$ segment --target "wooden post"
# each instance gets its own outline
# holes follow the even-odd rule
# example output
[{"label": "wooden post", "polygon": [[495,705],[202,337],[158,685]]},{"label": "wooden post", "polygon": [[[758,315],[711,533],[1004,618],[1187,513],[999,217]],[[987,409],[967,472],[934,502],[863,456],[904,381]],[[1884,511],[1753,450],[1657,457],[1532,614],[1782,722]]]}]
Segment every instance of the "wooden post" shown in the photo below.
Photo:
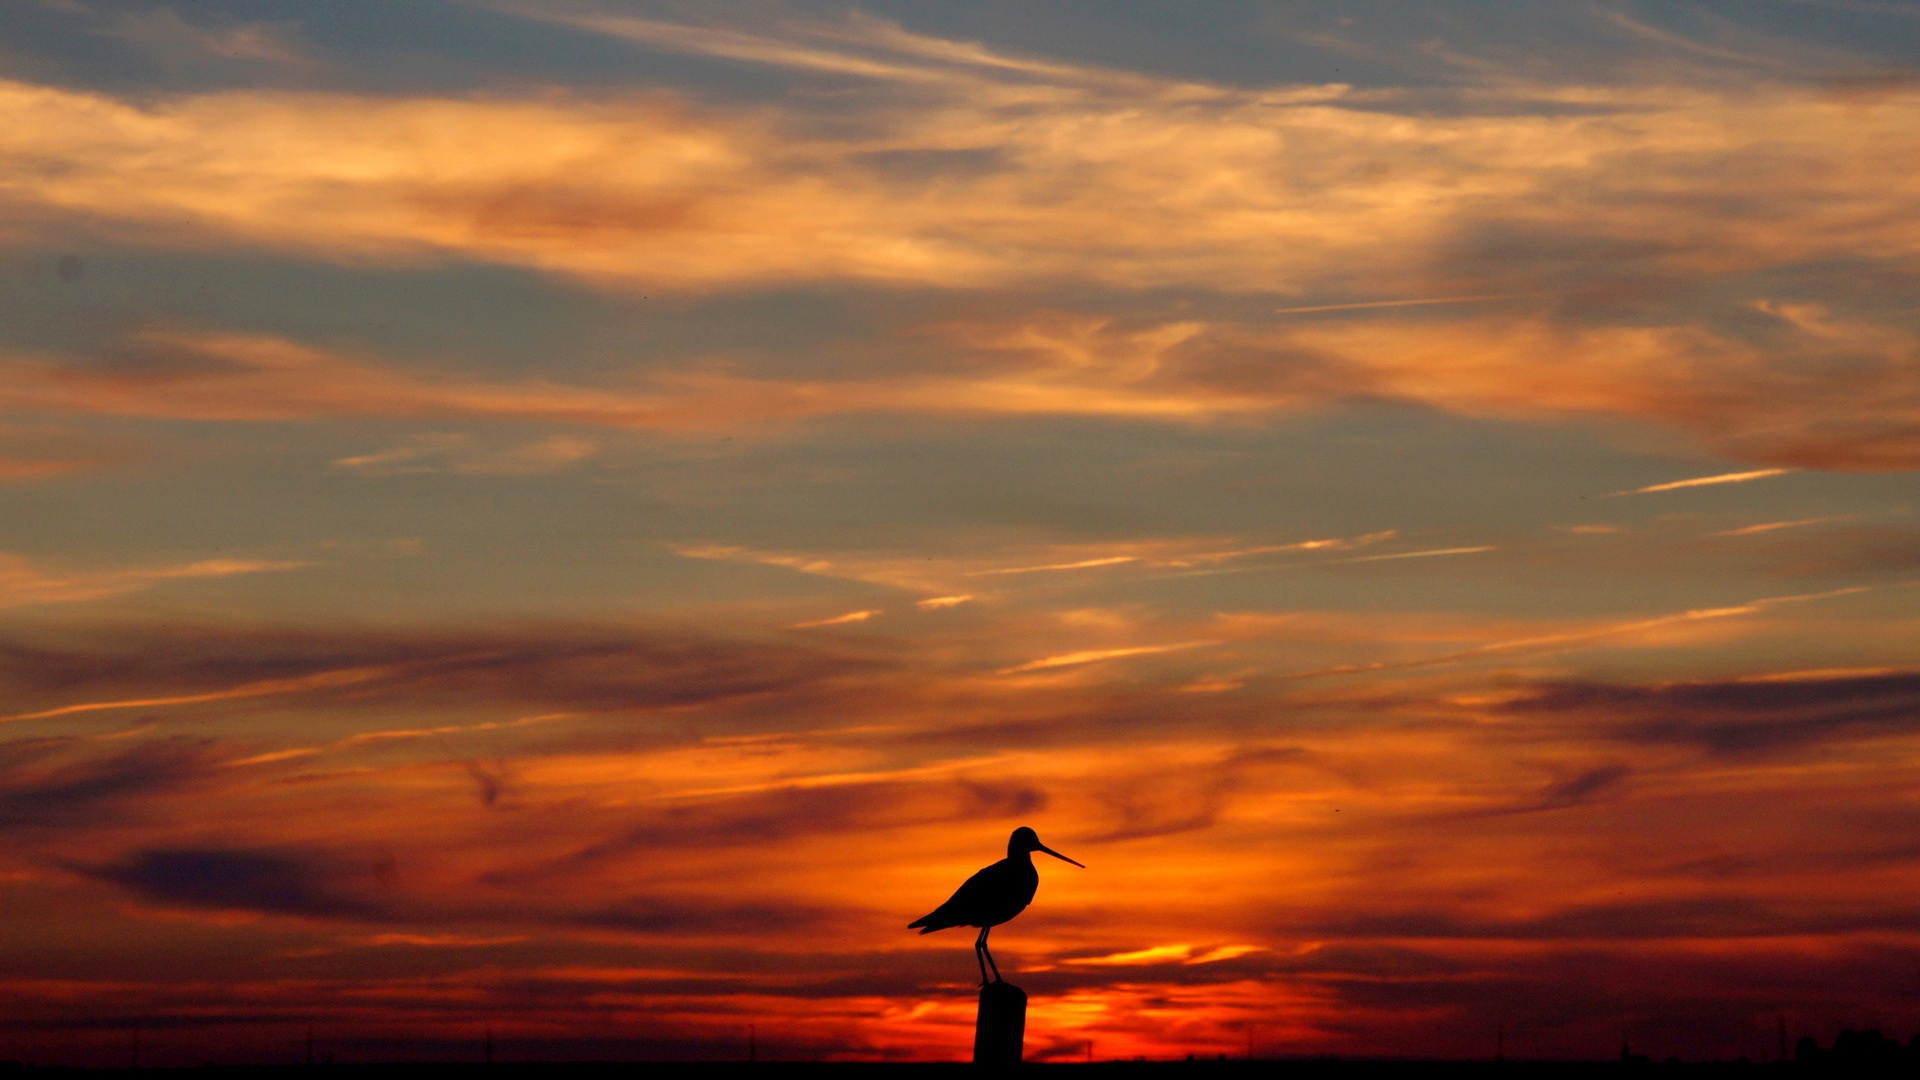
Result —
[{"label": "wooden post", "polygon": [[1010,1065],[1020,1063],[1022,1059],[1027,997],[1023,990],[1006,982],[991,982],[981,987],[973,1057],[974,1064]]}]

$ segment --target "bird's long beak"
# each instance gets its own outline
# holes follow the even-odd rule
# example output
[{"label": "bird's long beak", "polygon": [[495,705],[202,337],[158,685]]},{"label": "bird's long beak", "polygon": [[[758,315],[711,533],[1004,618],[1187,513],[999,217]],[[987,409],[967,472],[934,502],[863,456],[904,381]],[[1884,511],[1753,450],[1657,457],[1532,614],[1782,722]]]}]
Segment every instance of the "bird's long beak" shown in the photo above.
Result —
[{"label": "bird's long beak", "polygon": [[1036,849],[1056,858],[1082,868],[1086,866],[1049,848],[1042,845]]}]

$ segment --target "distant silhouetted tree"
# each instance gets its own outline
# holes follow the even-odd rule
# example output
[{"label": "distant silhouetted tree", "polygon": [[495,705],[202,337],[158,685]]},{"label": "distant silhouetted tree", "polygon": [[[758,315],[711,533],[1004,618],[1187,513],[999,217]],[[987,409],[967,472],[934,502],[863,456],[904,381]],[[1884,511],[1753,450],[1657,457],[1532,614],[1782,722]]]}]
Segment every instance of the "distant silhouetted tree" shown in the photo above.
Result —
[{"label": "distant silhouetted tree", "polygon": [[1816,1040],[1810,1036],[1804,1036],[1796,1042],[1794,1059],[1799,1062],[1811,1063],[1822,1059],[1824,1053]]},{"label": "distant silhouetted tree", "polygon": [[1906,1046],[1897,1040],[1888,1038],[1879,1029],[1862,1030],[1847,1029],[1840,1032],[1831,1048],[1822,1048],[1813,1037],[1802,1037],[1795,1046],[1794,1058],[1795,1062],[1851,1068],[1881,1068],[1910,1063],[1920,1063],[1920,1034],[1916,1034]]}]

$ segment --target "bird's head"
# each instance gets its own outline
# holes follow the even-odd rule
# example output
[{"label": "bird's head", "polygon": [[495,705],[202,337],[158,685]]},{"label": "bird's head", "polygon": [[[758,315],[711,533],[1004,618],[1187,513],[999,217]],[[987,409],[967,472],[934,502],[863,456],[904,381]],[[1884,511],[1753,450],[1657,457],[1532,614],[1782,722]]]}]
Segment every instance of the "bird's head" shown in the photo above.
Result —
[{"label": "bird's head", "polygon": [[1046,853],[1056,858],[1084,868],[1084,865],[1045,846],[1039,839],[1036,832],[1028,827],[1020,827],[1012,833],[1008,846],[1009,858],[1034,851]]}]

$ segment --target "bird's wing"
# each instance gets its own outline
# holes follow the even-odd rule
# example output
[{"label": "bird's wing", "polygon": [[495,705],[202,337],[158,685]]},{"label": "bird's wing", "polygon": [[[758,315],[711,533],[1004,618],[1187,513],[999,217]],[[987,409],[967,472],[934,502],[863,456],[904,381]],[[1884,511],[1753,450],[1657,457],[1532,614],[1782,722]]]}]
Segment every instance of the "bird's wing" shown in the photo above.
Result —
[{"label": "bird's wing", "polygon": [[977,872],[966,880],[949,899],[927,915],[909,924],[910,929],[918,928],[924,934],[952,927],[976,924],[971,920],[977,916],[972,909],[978,907],[980,899],[994,890],[989,883],[997,876],[994,872],[1000,864],[996,863]]}]

